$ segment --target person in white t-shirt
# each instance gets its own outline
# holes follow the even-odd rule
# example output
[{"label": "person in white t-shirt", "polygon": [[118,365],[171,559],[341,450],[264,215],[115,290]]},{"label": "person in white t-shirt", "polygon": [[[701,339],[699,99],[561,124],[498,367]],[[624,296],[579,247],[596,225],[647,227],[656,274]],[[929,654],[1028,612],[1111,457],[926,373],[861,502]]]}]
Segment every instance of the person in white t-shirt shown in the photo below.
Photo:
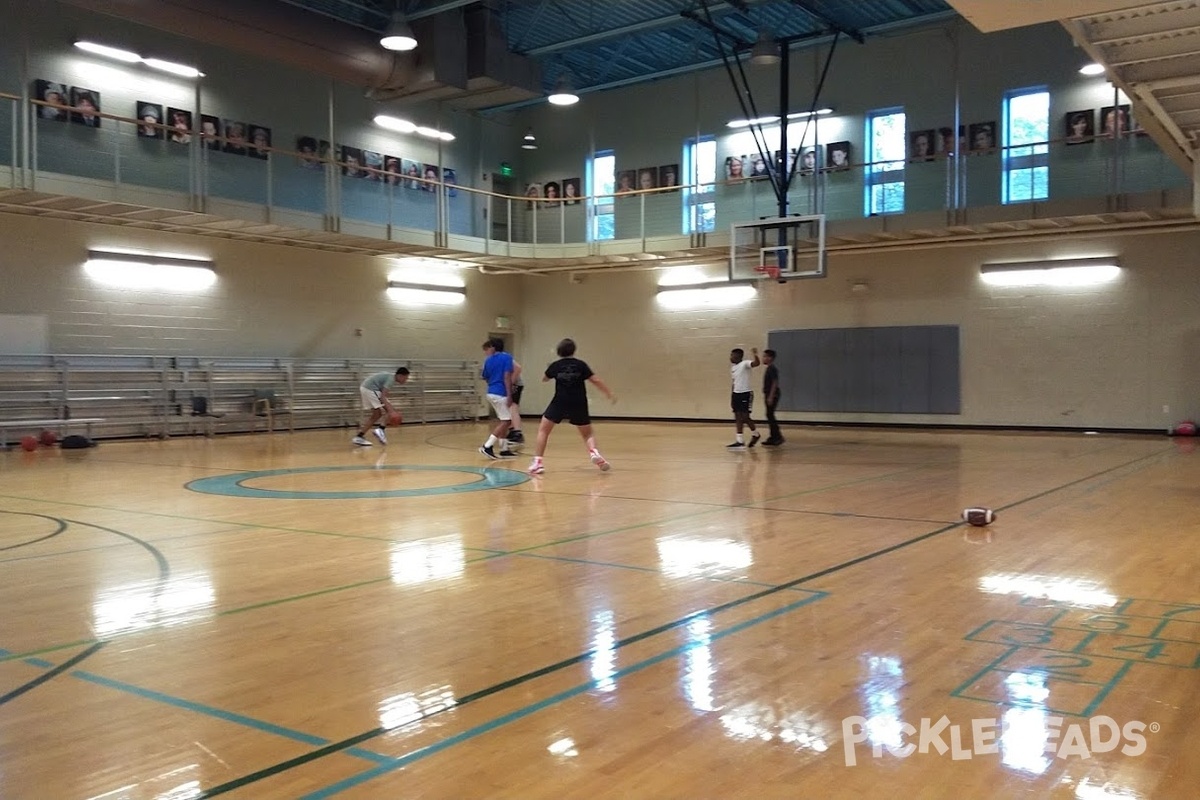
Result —
[{"label": "person in white t-shirt", "polygon": [[743,428],[748,425],[752,433],[748,446],[753,447],[758,443],[760,436],[751,417],[753,394],[751,386],[751,370],[761,364],[757,348],[751,348],[752,359],[746,360],[742,348],[734,348],[730,354],[732,384],[731,405],[736,425],[736,441],[726,447],[733,449],[740,449],[747,446],[743,439]]}]

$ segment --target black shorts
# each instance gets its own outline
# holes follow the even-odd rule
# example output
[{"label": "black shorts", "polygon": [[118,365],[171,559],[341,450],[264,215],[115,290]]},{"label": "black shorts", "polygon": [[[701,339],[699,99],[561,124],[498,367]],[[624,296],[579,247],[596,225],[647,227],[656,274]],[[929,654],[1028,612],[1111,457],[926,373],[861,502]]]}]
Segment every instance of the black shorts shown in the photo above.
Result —
[{"label": "black shorts", "polygon": [[571,425],[582,426],[591,424],[588,406],[584,404],[580,405],[575,404],[563,405],[551,401],[544,412],[543,417],[556,424],[561,423],[565,418]]},{"label": "black shorts", "polygon": [[742,393],[731,393],[731,410],[735,413],[743,413],[750,414],[752,405],[753,396],[753,392],[744,392]]},{"label": "black shorts", "polygon": [[511,403],[519,405],[523,391],[525,385],[517,385],[512,387],[512,396]]}]

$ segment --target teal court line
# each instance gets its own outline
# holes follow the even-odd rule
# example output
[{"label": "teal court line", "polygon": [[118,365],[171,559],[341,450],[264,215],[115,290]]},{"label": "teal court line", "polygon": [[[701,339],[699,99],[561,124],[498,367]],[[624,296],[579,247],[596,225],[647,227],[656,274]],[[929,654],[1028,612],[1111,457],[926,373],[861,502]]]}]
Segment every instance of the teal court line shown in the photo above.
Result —
[{"label": "teal court line", "polygon": [[[523,472],[494,467],[399,465],[315,467],[252,471],[206,477],[187,482],[183,488],[194,492],[234,497],[295,500],[324,499],[369,499],[430,496],[478,491],[515,486],[530,480],[530,476]],[[477,480],[445,486],[374,491],[293,491],[257,488],[245,485],[250,481],[274,477],[307,474],[321,474],[343,472],[454,472],[475,475]]]},{"label": "teal court line", "polygon": [[[174,707],[313,746],[323,746],[329,744],[331,740],[244,715],[120,681],[108,678],[89,672],[76,670],[69,673],[72,677],[97,685]],[[351,748],[344,751],[349,755],[376,763],[387,763],[392,757],[359,748]],[[54,666],[52,662],[37,658],[24,658],[24,662],[33,667],[48,669]],[[20,658],[20,654],[14,654],[0,649],[0,660]]]},{"label": "teal court line", "polygon": [[[300,800],[322,800],[378,777],[434,755],[453,746],[478,737],[582,694],[598,686],[601,680],[590,680],[563,691],[411,752],[399,757],[394,757],[374,768],[303,796]],[[616,671],[604,680],[615,681],[697,648],[709,646],[713,642],[824,598],[828,593],[821,592],[713,633],[704,642],[696,641],[688,642]]]}]

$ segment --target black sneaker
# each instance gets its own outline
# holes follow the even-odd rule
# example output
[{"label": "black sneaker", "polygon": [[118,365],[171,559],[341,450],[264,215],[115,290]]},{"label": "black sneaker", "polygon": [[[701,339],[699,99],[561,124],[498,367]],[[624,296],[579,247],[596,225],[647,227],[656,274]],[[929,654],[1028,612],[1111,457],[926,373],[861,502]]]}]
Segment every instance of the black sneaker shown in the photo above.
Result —
[{"label": "black sneaker", "polygon": [[742,442],[736,442],[727,445],[727,449],[744,449],[746,445]]},{"label": "black sneaker", "polygon": [[768,438],[762,442],[764,447],[770,446],[772,447],[777,446],[783,443],[783,439],[781,438],[778,439],[774,438]]},{"label": "black sneaker", "polygon": [[760,434],[756,432],[752,436],[749,442],[748,447],[752,448],[756,446],[761,438]]},{"label": "black sneaker", "polygon": [[501,459],[505,459],[514,458],[518,457],[517,453],[510,450],[502,450],[494,456]]},{"label": "black sneaker", "polygon": [[523,435],[523,431],[519,430],[510,430],[507,435],[507,440],[512,443],[524,443],[525,440]]},{"label": "black sneaker", "polygon": [[477,450],[482,454],[490,459],[497,460],[500,458],[494,451],[493,447],[487,446],[482,446]]}]

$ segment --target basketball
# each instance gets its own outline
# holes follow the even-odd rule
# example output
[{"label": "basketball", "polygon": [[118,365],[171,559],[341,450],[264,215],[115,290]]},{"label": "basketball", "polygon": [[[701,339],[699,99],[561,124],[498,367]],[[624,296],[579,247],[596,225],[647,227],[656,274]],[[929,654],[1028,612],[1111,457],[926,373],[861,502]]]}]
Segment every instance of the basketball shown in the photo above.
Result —
[{"label": "basketball", "polygon": [[48,430],[43,430],[40,435],[39,438],[41,444],[48,447],[52,447],[58,443],[58,436],[54,431]]},{"label": "basketball", "polygon": [[982,507],[973,507],[962,510],[962,519],[971,525],[977,527],[982,527],[991,523],[995,520],[997,515],[991,509]]},{"label": "basketball", "polygon": [[28,452],[32,452],[38,448],[39,444],[38,438],[32,435],[27,435],[22,438],[20,443],[23,450]]},{"label": "basketball", "polygon": [[388,424],[394,426],[398,426],[402,424],[403,418],[399,411],[392,411],[387,418]]},{"label": "basketball", "polygon": [[1191,421],[1184,421],[1175,426],[1173,431],[1173,435],[1180,436],[1195,436],[1197,432],[1197,427],[1195,422]]}]

